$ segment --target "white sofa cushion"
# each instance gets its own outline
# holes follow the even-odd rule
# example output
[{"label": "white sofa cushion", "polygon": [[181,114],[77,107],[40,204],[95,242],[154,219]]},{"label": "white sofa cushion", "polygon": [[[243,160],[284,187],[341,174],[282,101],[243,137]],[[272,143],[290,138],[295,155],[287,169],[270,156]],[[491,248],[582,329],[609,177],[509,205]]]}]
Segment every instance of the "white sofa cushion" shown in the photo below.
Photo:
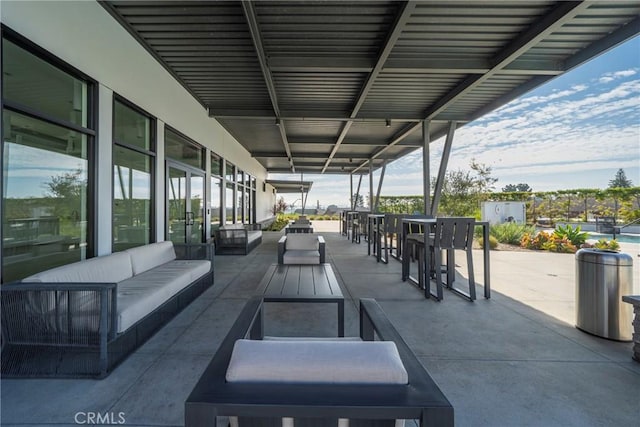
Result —
[{"label": "white sofa cushion", "polygon": [[238,340],[235,344],[226,374],[226,381],[233,382],[343,384],[408,384],[408,376],[394,342],[385,341],[365,341],[361,342],[341,341],[280,341]]},{"label": "white sofa cushion", "polygon": [[245,229],[244,224],[240,223],[233,223],[231,224],[226,224],[220,227],[219,229],[222,230],[232,230]]},{"label": "white sofa cushion", "polygon": [[140,274],[153,268],[176,259],[176,255],[171,241],[165,241],[128,249],[126,251],[131,257],[131,262],[133,269],[133,274],[136,275]]},{"label": "white sofa cushion", "polygon": [[255,241],[256,240],[260,239],[262,235],[262,231],[258,230],[253,230],[255,231],[248,231],[247,235],[247,239],[248,243],[251,243]]},{"label": "white sofa cushion", "polygon": [[118,307],[117,312],[118,322],[117,331],[121,332],[125,331],[134,324],[153,311],[192,282],[191,265],[177,262],[171,262],[135,276],[118,284],[117,301]]},{"label": "white sofa cushion", "polygon": [[122,252],[119,252],[108,255],[89,259],[61,266],[32,275],[22,280],[24,282],[43,282],[66,283],[82,282],[97,283],[116,283],[132,277],[133,275],[132,263],[129,254]]},{"label": "white sofa cushion", "polygon": [[211,262],[208,260],[174,260],[169,264],[175,264],[183,266],[190,272],[191,280],[192,282],[200,278],[209,272],[211,268]]},{"label": "white sofa cushion", "polygon": [[320,254],[318,250],[287,250],[283,256],[283,264],[320,264]]},{"label": "white sofa cushion", "polygon": [[304,233],[299,234],[288,234],[286,240],[285,245],[286,251],[295,250],[319,250],[319,243],[317,235]]}]

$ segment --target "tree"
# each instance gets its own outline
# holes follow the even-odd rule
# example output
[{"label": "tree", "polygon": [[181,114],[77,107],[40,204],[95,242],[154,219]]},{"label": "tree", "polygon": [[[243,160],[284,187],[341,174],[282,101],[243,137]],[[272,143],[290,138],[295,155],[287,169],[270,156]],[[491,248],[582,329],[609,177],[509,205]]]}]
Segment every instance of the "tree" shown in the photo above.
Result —
[{"label": "tree", "polygon": [[520,183],[516,185],[512,184],[509,184],[502,188],[502,192],[532,192],[532,189],[528,184],[524,183]]},{"label": "tree", "polygon": [[617,172],[614,179],[609,181],[609,188],[628,188],[632,187],[632,181],[628,179],[627,178],[625,173],[623,169],[621,167]]},{"label": "tree", "polygon": [[284,197],[281,196],[274,205],[272,209],[272,213],[275,215],[280,214],[285,212],[289,205],[285,202]]},{"label": "tree", "polygon": [[355,208],[363,208],[364,206],[364,195],[360,194],[356,194],[358,195],[353,195],[353,197],[351,201],[351,206],[354,206],[353,201],[355,198],[356,203],[355,204]]},{"label": "tree", "polygon": [[454,170],[446,172],[442,190],[440,204],[438,208],[439,213],[452,216],[478,216],[480,203],[487,198],[497,179],[491,177],[491,167],[478,163],[472,158],[470,165],[471,170]]}]

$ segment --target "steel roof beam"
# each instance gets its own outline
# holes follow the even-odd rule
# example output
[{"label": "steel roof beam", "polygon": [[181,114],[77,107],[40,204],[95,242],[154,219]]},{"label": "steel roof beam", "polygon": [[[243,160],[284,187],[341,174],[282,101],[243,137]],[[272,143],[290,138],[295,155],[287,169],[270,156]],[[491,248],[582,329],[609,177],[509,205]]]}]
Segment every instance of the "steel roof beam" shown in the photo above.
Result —
[{"label": "steel roof beam", "polygon": [[[412,1],[403,3],[379,54],[375,65],[368,77],[366,82],[360,92],[350,116],[352,119],[356,117],[374,83],[381,71],[392,50],[416,7],[416,3]],[[353,122],[348,120],[344,125],[332,151],[323,168],[323,173],[328,168],[340,145],[346,136]]]},{"label": "steel roof beam", "polygon": [[[313,121],[344,122],[351,121],[355,123],[366,123],[377,122],[382,124],[388,119],[394,122],[416,122],[422,120],[422,117],[417,115],[412,117],[391,112],[387,113],[381,112],[369,112],[365,114],[352,119],[346,111],[343,115],[337,115],[336,112],[328,112],[308,110],[291,111],[281,110],[280,119],[290,121]],[[236,108],[215,108],[209,107],[209,117],[220,119],[231,119],[275,121],[276,117],[272,111]],[[452,120],[463,122],[468,121],[464,116],[448,114],[450,115],[441,115],[431,121],[435,123],[440,122],[447,123]]]},{"label": "steel roof beam", "polygon": [[[250,0],[241,2],[244,15],[249,28],[251,37],[257,56],[263,76],[276,117],[280,118],[280,111],[275,86],[271,72],[269,69],[265,53],[261,34],[257,20],[256,12],[253,4]],[[278,125],[283,144],[288,157],[291,168],[291,172],[296,173],[294,164],[292,159],[284,122],[278,119]]]},{"label": "steel roof beam", "polygon": [[[269,158],[276,159],[289,158],[286,152],[264,152],[258,151],[250,153],[253,158]],[[293,158],[298,159],[326,159],[326,153],[297,153],[293,152]],[[364,154],[357,154],[339,153],[334,156],[334,159],[349,160],[369,159],[368,155]],[[394,159],[395,157],[391,155],[381,156],[377,159]]]},{"label": "steel roof beam", "polygon": [[485,73],[479,76],[473,75],[466,78],[456,87],[432,106],[425,113],[425,120],[431,119],[472,90],[506,67],[527,51],[552,33],[561,28],[564,24],[589,7],[589,2],[574,1],[560,2],[556,7],[509,44],[490,60],[491,68]]},{"label": "steel roof beam", "polygon": [[[552,33],[560,28],[567,22],[591,6],[589,2],[575,1],[560,2],[556,7],[516,38],[491,59],[492,67],[485,73],[481,75],[470,75],[451,91],[426,110],[424,120],[429,120],[435,117],[463,96],[515,61],[520,56]],[[372,159],[377,157],[406,137],[421,128],[421,123],[410,125],[385,147],[373,154]],[[536,76],[534,80],[550,79],[550,76]],[[363,167],[367,164],[363,162],[356,170]],[[436,140],[435,135],[431,140]]]},{"label": "steel roof beam", "polygon": [[[306,72],[329,73],[333,72],[348,73],[370,73],[374,71],[375,64],[373,60],[360,58],[327,57],[317,58],[283,56],[285,57],[270,57],[268,61],[269,69],[273,72],[289,73]],[[456,58],[450,59],[397,58],[388,60],[384,65],[384,74],[403,73],[440,74],[484,74],[491,70],[491,61],[484,59],[474,59]],[[557,75],[563,72],[559,62],[551,60],[521,61],[516,60],[507,67],[496,71],[501,74],[532,74]]]}]

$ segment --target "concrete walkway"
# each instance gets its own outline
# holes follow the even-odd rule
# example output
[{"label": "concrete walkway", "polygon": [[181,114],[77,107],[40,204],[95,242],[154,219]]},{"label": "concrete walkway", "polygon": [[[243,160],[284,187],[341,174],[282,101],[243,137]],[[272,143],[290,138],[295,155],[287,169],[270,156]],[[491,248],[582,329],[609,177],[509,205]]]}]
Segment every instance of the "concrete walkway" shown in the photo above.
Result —
[{"label": "concrete walkway", "polygon": [[[357,302],[360,297],[375,297],[454,406],[457,426],[638,426],[640,422],[640,364],[631,359],[631,344],[615,342],[588,335],[573,327],[574,255],[530,252],[491,252],[492,298],[471,303],[446,291],[442,302],[425,300],[418,289],[400,279],[400,263],[392,259],[388,265],[376,262],[374,258],[366,255],[366,243],[354,244],[338,234],[336,222],[314,221],[314,227],[327,239],[328,261],[332,263],[349,302],[346,306],[347,335],[358,335]],[[1,422],[3,426],[55,425],[60,426],[86,423],[88,413],[110,414],[115,422],[123,419],[127,426],[178,426],[183,424],[183,403],[247,299],[252,294],[268,266],[276,261],[276,243],[281,234],[264,232],[264,243],[247,256],[220,256],[216,258],[215,285],[186,309],[104,380],[2,380],[1,385]],[[283,335],[334,335],[336,328],[335,306],[310,304],[268,304],[266,316],[266,333]],[[479,297],[482,293],[481,252],[474,253]],[[634,254],[637,281],[637,248]],[[466,277],[463,264],[457,271]]]}]

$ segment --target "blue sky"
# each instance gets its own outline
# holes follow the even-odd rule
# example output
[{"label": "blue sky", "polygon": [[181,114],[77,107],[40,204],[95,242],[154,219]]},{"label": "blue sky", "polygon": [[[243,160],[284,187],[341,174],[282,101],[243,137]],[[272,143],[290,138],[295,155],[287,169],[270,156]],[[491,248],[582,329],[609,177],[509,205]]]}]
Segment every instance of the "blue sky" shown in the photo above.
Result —
[{"label": "blue sky", "polygon": [[[492,176],[499,179],[494,189],[498,191],[507,184],[527,183],[536,191],[544,191],[577,188],[606,188],[618,169],[622,167],[635,186],[640,186],[640,37],[636,37],[481,118],[464,126],[456,131],[448,166],[449,169],[468,169],[471,158],[492,167]],[[381,195],[422,195],[422,150],[418,150],[387,166]],[[307,203],[311,207],[332,205],[347,206],[349,198],[349,176],[309,175],[304,179],[314,181]],[[442,138],[431,144],[430,157],[432,173],[437,173],[444,142]],[[300,195],[286,194],[284,199],[292,204]],[[362,184],[366,195],[369,187],[368,176],[364,176]],[[374,176],[374,193],[377,188],[379,170]],[[294,179],[290,175],[277,178]]]}]

